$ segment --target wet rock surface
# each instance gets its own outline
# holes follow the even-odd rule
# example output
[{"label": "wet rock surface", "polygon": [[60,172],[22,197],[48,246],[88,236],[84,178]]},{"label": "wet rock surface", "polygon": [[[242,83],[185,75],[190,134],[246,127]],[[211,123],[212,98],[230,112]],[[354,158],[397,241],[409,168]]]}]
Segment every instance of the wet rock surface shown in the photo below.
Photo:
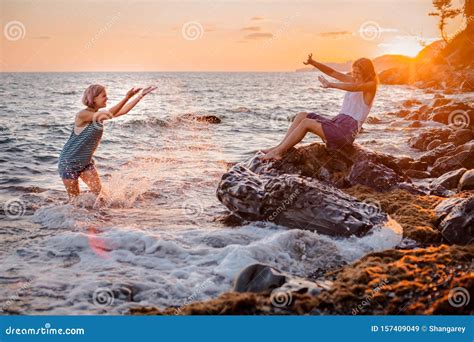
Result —
[{"label": "wet rock surface", "polygon": [[[270,221],[287,227],[315,231],[325,234],[343,236],[355,235],[360,236],[366,233],[376,226],[385,224],[389,218],[383,212],[367,210],[368,204],[360,201],[338,189],[332,185],[304,175],[304,172],[297,173],[297,164],[289,162],[285,159],[275,167],[270,163],[263,163],[257,154],[248,161],[234,165],[228,172],[224,174],[218,186],[217,197],[232,213],[246,220],[253,220]],[[391,177],[399,177],[393,170],[387,171],[385,165],[383,170],[376,170],[371,185],[381,186],[382,182]],[[308,164],[303,165],[304,171],[315,173],[320,176],[324,166],[318,163],[316,167],[310,170]],[[347,169],[347,165],[339,161],[333,161],[341,165],[326,165],[325,169],[329,173],[338,167]],[[315,149],[320,149],[321,145],[315,145]],[[299,158],[290,154],[290,158]],[[288,171],[296,173],[286,173],[282,170]],[[379,178],[383,180],[376,183]]]},{"label": "wet rock surface", "polygon": [[437,226],[444,238],[452,244],[467,245],[474,243],[474,196],[467,198],[452,198],[440,203],[435,209],[436,215]]},{"label": "wet rock surface", "polygon": [[267,265],[259,264],[255,264],[249,266],[242,270],[240,274],[235,278],[233,289],[234,292],[251,292],[255,293],[272,291],[273,296],[273,300],[278,300],[278,297],[286,294],[289,296],[293,293],[305,293],[315,295],[319,293],[323,290],[328,290],[331,286],[331,281],[309,281],[303,278],[296,277],[283,273],[278,270]]},{"label": "wet rock surface", "polygon": [[463,175],[459,181],[458,186],[458,191],[469,190],[474,190],[474,169],[470,169],[472,170],[467,170]]}]

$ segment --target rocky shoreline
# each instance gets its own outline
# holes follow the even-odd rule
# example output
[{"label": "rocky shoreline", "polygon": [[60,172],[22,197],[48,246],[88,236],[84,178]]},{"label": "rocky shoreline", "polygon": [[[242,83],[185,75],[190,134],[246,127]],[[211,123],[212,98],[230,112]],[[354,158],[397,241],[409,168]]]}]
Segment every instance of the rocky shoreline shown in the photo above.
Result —
[{"label": "rocky shoreline", "polygon": [[[392,114],[403,120],[413,120],[413,125],[428,120],[444,123],[442,127],[420,128],[420,134],[407,141],[408,146],[423,152],[418,158],[396,157],[369,150],[356,144],[337,151],[328,150],[323,144],[316,143],[291,150],[281,162],[266,164],[259,161],[258,154],[249,160],[232,166],[223,176],[217,190],[217,197],[230,211],[227,221],[240,224],[250,221],[271,221],[283,226],[343,237],[353,235],[362,236],[392,220],[403,232],[403,241],[393,249],[368,254],[352,264],[331,266],[325,269],[316,269],[304,278],[298,278],[262,264],[249,265],[236,277],[233,291],[208,301],[191,303],[178,309],[134,308],[130,313],[139,315],[174,314],[460,314],[473,314],[474,301],[469,299],[474,292],[474,132],[474,108],[472,103],[460,103],[437,94],[429,105],[414,99],[403,102],[403,108]],[[460,297],[465,298],[467,293],[468,301],[457,306]],[[460,115],[456,120],[452,113]]]}]

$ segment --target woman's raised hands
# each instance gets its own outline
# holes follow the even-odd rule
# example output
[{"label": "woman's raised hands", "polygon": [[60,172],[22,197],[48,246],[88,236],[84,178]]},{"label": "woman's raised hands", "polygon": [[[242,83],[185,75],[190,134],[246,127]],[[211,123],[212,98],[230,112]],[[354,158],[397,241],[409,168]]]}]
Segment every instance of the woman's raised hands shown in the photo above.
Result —
[{"label": "woman's raised hands", "polygon": [[312,64],[314,61],[312,58],[312,54],[311,52],[308,56],[307,61],[305,62],[303,62],[303,64],[308,65]]},{"label": "woman's raised hands", "polygon": [[327,79],[322,76],[319,76],[318,78],[321,83],[321,87],[324,88],[328,88],[330,87],[330,83]]},{"label": "woman's raised hands", "polygon": [[127,92],[126,97],[129,98],[133,97],[135,95],[141,90],[143,89],[141,88],[135,88],[135,87],[131,89]]},{"label": "woman's raised hands", "polygon": [[144,89],[143,90],[141,94],[143,96],[144,96],[150,93],[156,89],[158,88],[155,86],[150,86]]}]

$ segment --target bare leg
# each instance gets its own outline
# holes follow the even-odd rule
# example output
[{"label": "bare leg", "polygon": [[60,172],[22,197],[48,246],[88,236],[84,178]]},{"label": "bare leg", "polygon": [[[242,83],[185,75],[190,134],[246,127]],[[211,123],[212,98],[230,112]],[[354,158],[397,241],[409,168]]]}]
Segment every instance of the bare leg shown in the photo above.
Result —
[{"label": "bare leg", "polygon": [[102,188],[100,178],[96,169],[94,167],[93,169],[87,170],[82,172],[80,176],[80,177],[89,188],[94,194],[99,195],[101,191]]},{"label": "bare leg", "polygon": [[326,142],[326,138],[324,132],[320,123],[314,120],[310,119],[303,119],[297,128],[293,130],[291,134],[286,137],[277,147],[265,155],[262,159],[264,160],[273,159],[277,160],[281,159],[284,154],[292,147],[298,143],[303,139],[307,132],[311,132],[321,137]]},{"label": "bare leg", "polygon": [[[308,113],[306,112],[301,112],[299,113],[298,113],[290,126],[285,136],[282,140],[282,141],[286,139],[296,128],[301,122],[303,120],[307,117]],[[279,145],[276,146],[268,149],[262,150],[262,152],[267,153],[274,149],[278,147]]]},{"label": "bare leg", "polygon": [[79,184],[78,180],[72,179],[63,179],[63,182],[67,191],[70,200],[79,195],[80,191]]}]

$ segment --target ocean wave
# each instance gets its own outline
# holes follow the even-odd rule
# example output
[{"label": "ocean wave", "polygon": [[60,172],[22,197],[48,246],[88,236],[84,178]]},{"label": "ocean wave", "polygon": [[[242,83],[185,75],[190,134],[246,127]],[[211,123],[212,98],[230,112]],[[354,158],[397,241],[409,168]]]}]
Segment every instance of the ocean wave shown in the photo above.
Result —
[{"label": "ocean wave", "polygon": [[252,110],[246,107],[240,106],[242,107],[238,107],[236,108],[230,109],[231,112],[238,113],[248,113],[252,112]]},{"label": "ocean wave", "polygon": [[74,90],[70,90],[72,91],[55,91],[51,92],[54,94],[63,95],[75,95],[79,94],[79,92]]},{"label": "ocean wave", "polygon": [[165,127],[170,126],[168,122],[159,118],[151,117],[152,118],[134,119],[130,120],[121,122],[119,121],[115,122],[114,125],[118,125],[122,127],[129,128],[150,127]]},{"label": "ocean wave", "polygon": [[[79,303],[75,312],[101,312],[104,308],[93,304],[90,299],[94,292],[101,288],[109,289],[113,294],[113,300],[107,308],[107,313],[124,313],[135,304],[165,307],[180,307],[192,296],[193,300],[205,300],[231,289],[233,280],[242,269],[254,263],[267,264],[295,276],[305,276],[320,268],[324,269],[352,262],[369,251],[377,251],[392,247],[401,240],[401,235],[386,231],[374,231],[372,236],[342,240],[303,230],[289,230],[278,226],[257,224],[226,230],[207,230],[203,227],[199,229],[155,230],[110,226],[94,227],[84,226],[78,230],[74,222],[65,220],[76,231],[63,231],[44,239],[37,247],[36,253],[44,256],[36,260],[35,267],[39,272],[48,270],[48,278],[54,277],[57,286],[69,286],[70,291],[64,292],[62,297],[49,296],[48,301],[52,304],[51,313],[57,313],[69,302]],[[55,219],[58,223],[71,208],[66,205],[58,209]],[[32,296],[42,288],[44,279],[40,278],[32,283]],[[133,296],[121,296],[117,289],[124,286],[133,292]],[[82,281],[71,284],[70,280],[77,271],[81,273]],[[123,283],[123,274],[127,274],[127,282]]]}]

